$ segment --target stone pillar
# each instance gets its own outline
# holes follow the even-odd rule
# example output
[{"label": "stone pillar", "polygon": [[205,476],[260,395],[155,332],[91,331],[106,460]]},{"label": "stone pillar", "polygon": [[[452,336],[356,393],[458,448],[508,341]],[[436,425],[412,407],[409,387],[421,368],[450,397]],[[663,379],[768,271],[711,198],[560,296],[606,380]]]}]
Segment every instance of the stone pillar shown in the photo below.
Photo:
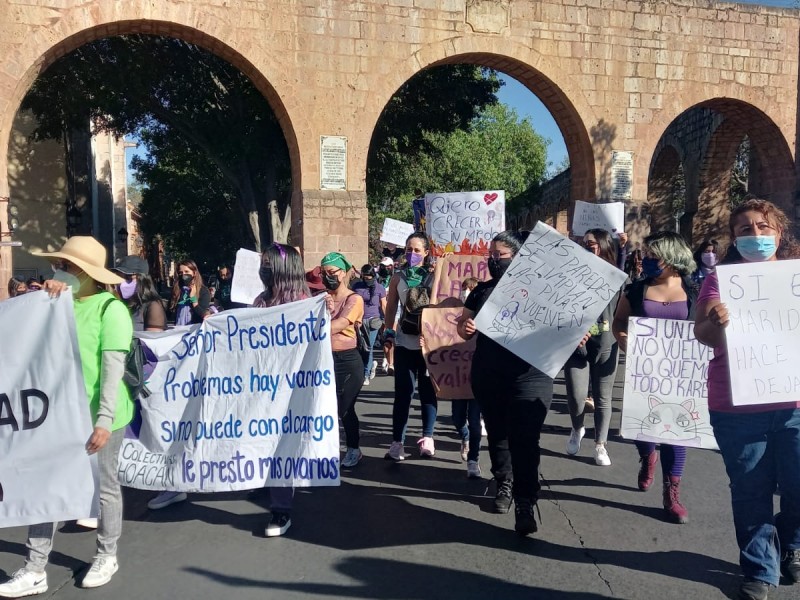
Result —
[{"label": "stone pillar", "polygon": [[368,259],[368,214],[366,206],[366,193],[362,191],[304,190],[293,197],[293,213],[302,215],[301,221],[293,220],[292,241],[303,249],[305,266],[307,270],[319,264],[320,259],[328,252],[335,251],[343,253],[358,270]]}]

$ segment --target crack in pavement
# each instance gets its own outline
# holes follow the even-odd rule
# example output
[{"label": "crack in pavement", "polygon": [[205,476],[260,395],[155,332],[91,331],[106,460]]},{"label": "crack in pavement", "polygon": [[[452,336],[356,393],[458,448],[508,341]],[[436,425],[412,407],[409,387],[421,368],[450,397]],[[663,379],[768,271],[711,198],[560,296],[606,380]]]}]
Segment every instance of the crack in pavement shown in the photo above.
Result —
[{"label": "crack in pavement", "polygon": [[[558,501],[554,499],[548,499],[547,501],[553,504],[556,508],[563,516],[572,532],[578,540],[580,545],[583,550],[585,555],[591,560],[597,572],[598,576],[608,589],[612,597],[615,597],[610,581],[603,576],[602,570],[598,561],[589,549],[588,549],[584,540],[577,530],[569,516]],[[552,491],[550,484],[544,476],[540,474],[542,484],[548,491]]]}]

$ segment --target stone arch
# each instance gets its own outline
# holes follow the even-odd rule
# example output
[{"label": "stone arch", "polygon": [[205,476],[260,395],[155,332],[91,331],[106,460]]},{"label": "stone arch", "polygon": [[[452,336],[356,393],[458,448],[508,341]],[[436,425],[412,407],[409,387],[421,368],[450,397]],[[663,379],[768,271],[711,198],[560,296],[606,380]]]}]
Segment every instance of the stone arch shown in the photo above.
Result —
[{"label": "stone arch", "polygon": [[[386,91],[386,96],[374,95],[365,110],[371,117],[372,131],[392,96],[405,82],[424,69],[445,64],[472,64],[495,69],[518,80],[540,99],[551,113],[562,133],[570,159],[572,179],[571,186],[572,199],[592,200],[603,194],[603,190],[598,188],[598,178],[596,164],[601,162],[615,136],[614,132],[598,121],[576,81],[572,80],[550,59],[507,39],[471,37],[462,37],[425,46],[408,59],[387,69],[388,82],[379,88]],[[591,138],[586,127],[593,123]]]},{"label": "stone arch", "polygon": [[[61,33],[65,34],[61,40],[54,43],[46,42],[42,51],[42,41],[37,35],[27,46],[18,60],[22,61],[27,53],[29,60],[20,63],[30,65],[18,81],[12,99],[13,110],[5,110],[0,117],[0,147],[8,149],[8,133],[23,98],[37,77],[55,61],[83,45],[102,38],[128,34],[144,34],[178,38],[203,48],[225,60],[248,77],[265,98],[274,112],[283,132],[289,150],[292,172],[293,186],[299,190],[301,185],[301,160],[295,126],[294,110],[291,119],[289,109],[274,86],[256,66],[238,50],[207,31],[216,29],[203,24],[203,30],[191,25],[184,25],[176,22],[144,19],[116,20],[101,23],[71,32],[70,27],[75,19],[58,21],[59,30],[52,32],[51,39]],[[5,181],[6,156],[0,156],[0,181]]]},{"label": "stone arch", "polygon": [[729,204],[731,173],[738,148],[745,136],[750,137],[752,157],[750,179],[753,192],[776,203],[791,215],[796,177],[791,149],[780,129],[764,111],[749,103],[731,98],[716,98],[700,102],[686,109],[669,124],[657,145],[653,155],[648,186],[648,199],[657,196],[660,184],[655,166],[664,145],[671,144],[681,156],[686,180],[686,212],[680,229],[694,244],[707,237],[713,237],[724,242],[727,238],[727,220],[730,213]]}]

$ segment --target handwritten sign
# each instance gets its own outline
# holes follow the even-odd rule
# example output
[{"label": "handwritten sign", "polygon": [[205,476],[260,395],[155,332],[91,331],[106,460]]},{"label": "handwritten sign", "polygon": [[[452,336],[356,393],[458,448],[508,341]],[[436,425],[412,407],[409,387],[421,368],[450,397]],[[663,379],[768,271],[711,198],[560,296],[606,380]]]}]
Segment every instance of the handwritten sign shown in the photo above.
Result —
[{"label": "handwritten sign", "polygon": [[733,404],[737,406],[800,401],[800,371],[797,367],[800,363],[800,312],[800,260],[786,260],[718,266],[717,271],[721,299],[727,306],[731,322],[725,330]]},{"label": "handwritten sign", "polygon": [[492,191],[425,194],[426,212],[426,231],[432,242],[435,255],[440,256],[445,253],[484,255],[488,252],[489,244],[494,237],[505,229],[505,195],[503,190]]},{"label": "handwritten sign", "polygon": [[471,255],[451,255],[437,260],[431,292],[431,302],[435,304],[446,298],[461,298],[462,284],[465,279],[473,277],[481,281],[486,281],[489,277],[486,257]]},{"label": "handwritten sign", "polygon": [[619,233],[624,231],[624,220],[625,206],[621,202],[598,204],[576,200],[572,228],[572,235],[582,236],[590,229],[602,229],[610,233],[614,237],[618,237]]},{"label": "handwritten sign", "polygon": [[431,307],[423,310],[421,319],[423,342],[422,347],[428,370],[438,398],[455,400],[460,399],[472,399],[471,375],[472,361],[476,345],[475,337],[468,341],[463,340],[457,333],[456,325],[464,307],[457,301],[447,307]]},{"label": "handwritten sign", "polygon": [[237,303],[249,305],[253,304],[255,298],[265,290],[259,274],[261,263],[261,255],[256,252],[245,249],[239,249],[236,255],[236,259],[231,287],[231,301]]},{"label": "handwritten sign", "polygon": [[405,247],[407,239],[414,231],[414,225],[393,219],[387,217],[384,222],[380,239],[381,241]]},{"label": "handwritten sign", "polygon": [[713,349],[699,343],[694,335],[694,322],[688,321],[641,318],[631,318],[629,322],[624,395],[620,435],[624,438],[649,442],[712,449],[718,449],[710,424],[707,393],[708,366]]},{"label": "handwritten sign", "polygon": [[630,201],[632,197],[633,167],[633,153],[628,151],[613,151],[611,163],[611,199],[615,201]]},{"label": "handwritten sign", "polygon": [[[72,294],[64,294],[54,301],[44,292],[37,292],[0,302],[0,339],[7,341],[0,345],[0,490],[0,528],[98,516],[96,459],[87,455],[85,445],[93,430],[78,348]],[[23,322],[25,335],[19,335]]]},{"label": "handwritten sign", "polygon": [[121,484],[140,489],[206,492],[253,489],[268,486],[330,486],[339,484],[339,429],[329,322],[323,296],[266,309],[236,309],[208,318],[200,325],[163,332],[137,334],[159,360],[147,384],[153,395],[141,400],[141,425],[131,430],[120,451],[119,477]]},{"label": "handwritten sign", "polygon": [[543,223],[538,222],[476,318],[477,329],[551,377],[555,377],[585,334],[624,283],[626,274],[574,243]]}]

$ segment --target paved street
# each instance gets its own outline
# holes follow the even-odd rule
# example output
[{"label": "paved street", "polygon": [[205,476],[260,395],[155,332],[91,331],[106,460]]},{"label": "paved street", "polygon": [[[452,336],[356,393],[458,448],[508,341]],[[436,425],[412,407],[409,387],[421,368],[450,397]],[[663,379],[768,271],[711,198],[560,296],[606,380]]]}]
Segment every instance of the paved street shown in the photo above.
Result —
[{"label": "paved street", "polygon": [[[49,568],[50,596],[60,599],[225,598],[235,599],[366,598],[398,599],[477,598],[579,600],[602,598],[648,599],[722,599],[732,597],[738,584],[737,552],[722,461],[716,453],[689,449],[684,496],[691,524],[681,526],[663,522],[659,485],[644,494],[636,490],[637,454],[632,444],[614,438],[609,445],[612,468],[595,467],[588,441],[577,459],[564,456],[564,445],[569,429],[562,379],[557,382],[556,399],[543,434],[541,529],[535,537],[522,539],[513,532],[513,515],[492,515],[489,479],[470,481],[458,454],[459,444],[449,421],[450,402],[441,402],[436,459],[420,460],[414,447],[420,428],[419,411],[412,411],[409,438],[410,459],[400,465],[382,460],[391,438],[391,379],[380,375],[362,392],[358,410],[362,420],[364,460],[357,468],[344,474],[341,487],[298,491],[292,527],[285,538],[264,539],[267,499],[248,499],[247,494],[192,495],[189,502],[152,513],[144,505],[151,494],[127,489],[126,523],[119,554],[121,570],[107,587],[83,591],[74,583],[93,555],[94,533],[80,532],[70,523],[59,531]],[[0,575],[20,567],[26,530],[17,528],[0,532]],[[783,600],[800,598],[800,587],[781,586],[769,598]],[[489,472],[488,455],[482,451],[481,464],[485,475]],[[619,425],[619,402],[615,402],[614,433]]]}]

